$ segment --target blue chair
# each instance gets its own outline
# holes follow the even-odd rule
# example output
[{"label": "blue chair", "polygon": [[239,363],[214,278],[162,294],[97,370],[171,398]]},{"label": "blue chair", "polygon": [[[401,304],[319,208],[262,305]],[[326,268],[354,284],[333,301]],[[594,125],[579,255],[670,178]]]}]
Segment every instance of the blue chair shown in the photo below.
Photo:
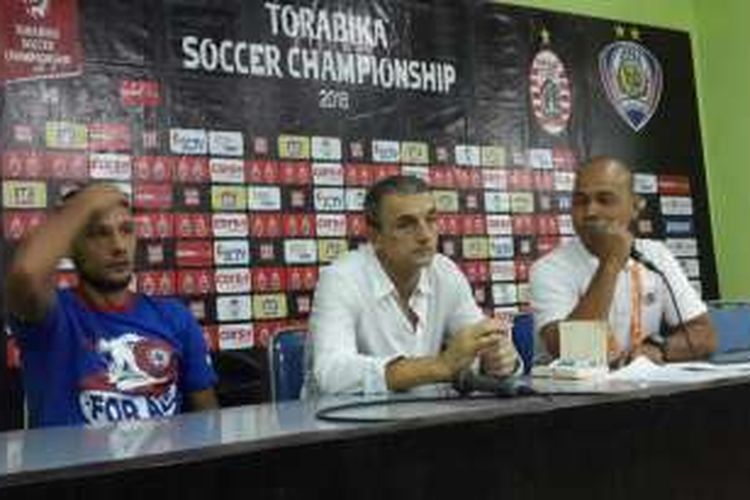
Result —
[{"label": "blue chair", "polygon": [[298,329],[279,331],[273,336],[268,348],[271,395],[272,401],[282,401],[299,399],[302,386],[304,381],[305,365],[305,346],[308,333],[304,330]]},{"label": "blue chair", "polygon": [[708,305],[710,317],[717,334],[717,348],[711,359],[716,362],[750,361],[750,302],[738,301],[710,301]]},{"label": "blue chair", "polygon": [[534,360],[534,327],[533,314],[529,312],[515,314],[513,323],[512,336],[515,347],[524,363],[524,374],[530,373]]}]

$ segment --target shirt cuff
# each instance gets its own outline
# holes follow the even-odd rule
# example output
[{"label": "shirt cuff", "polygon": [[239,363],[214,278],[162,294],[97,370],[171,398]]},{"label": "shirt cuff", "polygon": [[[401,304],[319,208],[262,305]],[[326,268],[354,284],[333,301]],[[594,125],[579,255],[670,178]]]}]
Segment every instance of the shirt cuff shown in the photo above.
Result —
[{"label": "shirt cuff", "polygon": [[363,375],[363,392],[365,395],[372,394],[380,394],[389,392],[386,381],[385,370],[388,364],[397,359],[403,357],[402,355],[393,355],[385,357],[372,357],[366,365]]}]

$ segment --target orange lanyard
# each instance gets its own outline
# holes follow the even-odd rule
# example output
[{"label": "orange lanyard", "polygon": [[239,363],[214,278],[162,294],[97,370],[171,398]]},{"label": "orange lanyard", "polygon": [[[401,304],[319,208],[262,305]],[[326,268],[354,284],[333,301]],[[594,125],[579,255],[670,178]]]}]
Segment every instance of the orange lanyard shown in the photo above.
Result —
[{"label": "orange lanyard", "polygon": [[631,297],[630,320],[630,339],[631,349],[638,346],[641,342],[643,338],[641,306],[642,302],[642,296],[641,267],[639,263],[633,262],[630,268],[630,285]]}]

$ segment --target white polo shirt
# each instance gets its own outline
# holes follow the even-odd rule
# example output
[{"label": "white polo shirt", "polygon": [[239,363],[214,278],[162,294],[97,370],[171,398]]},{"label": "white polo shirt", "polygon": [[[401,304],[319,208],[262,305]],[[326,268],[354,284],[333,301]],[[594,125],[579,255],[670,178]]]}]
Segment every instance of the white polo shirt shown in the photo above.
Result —
[{"label": "white polo shirt", "polygon": [[[576,239],[559,247],[533,264],[530,273],[531,302],[535,317],[535,329],[537,333],[547,324],[564,319],[571,313],[586,290],[598,267],[598,259],[588,251],[580,240]],[[635,240],[636,248],[667,276],[674,291],[677,303],[683,318],[686,322],[706,312],[707,308],[695,290],[689,283],[680,265],[663,243],[652,240]],[[676,326],[679,321],[665,284],[659,275],[638,264],[641,268],[641,316],[643,337],[659,332],[663,318],[669,326]],[[637,263],[630,258],[624,269],[619,273],[609,316],[609,322],[621,347],[626,350],[630,345],[631,311],[632,290],[631,267]]]},{"label": "white polo shirt", "polygon": [[467,326],[482,320],[484,316],[475,301],[470,287],[464,275],[450,259],[440,254],[435,255],[430,265],[423,269],[417,286],[408,303],[419,320],[414,328],[399,305],[395,286],[380,264],[371,245],[367,244],[347,254],[322,270],[315,293],[310,324],[312,339],[312,370],[318,390],[327,393],[380,393],[388,391],[385,379],[385,365],[397,357],[433,356],[439,353],[446,338]]}]

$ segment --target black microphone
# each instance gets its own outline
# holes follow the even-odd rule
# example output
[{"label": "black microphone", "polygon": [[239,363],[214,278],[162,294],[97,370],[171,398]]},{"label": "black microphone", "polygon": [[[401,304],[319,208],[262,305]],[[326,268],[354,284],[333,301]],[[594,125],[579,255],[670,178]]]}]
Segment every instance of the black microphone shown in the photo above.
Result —
[{"label": "black microphone", "polygon": [[692,357],[695,357],[695,352],[690,335],[689,330],[685,322],[681,311],[678,305],[674,291],[669,280],[664,272],[659,268],[649,259],[642,254],[635,246],[635,242],[634,241],[630,251],[630,257],[634,260],[640,263],[649,270],[657,274],[665,284],[667,288],[672,304],[676,312],[678,319],[677,329],[683,329],[685,333],[685,337],[687,345]]},{"label": "black microphone", "polygon": [[465,396],[473,392],[481,392],[493,394],[498,397],[503,398],[534,394],[534,391],[527,382],[517,377],[512,376],[506,377],[500,377],[489,375],[481,375],[468,368],[460,371],[454,378],[453,383],[453,387],[461,396]]}]

